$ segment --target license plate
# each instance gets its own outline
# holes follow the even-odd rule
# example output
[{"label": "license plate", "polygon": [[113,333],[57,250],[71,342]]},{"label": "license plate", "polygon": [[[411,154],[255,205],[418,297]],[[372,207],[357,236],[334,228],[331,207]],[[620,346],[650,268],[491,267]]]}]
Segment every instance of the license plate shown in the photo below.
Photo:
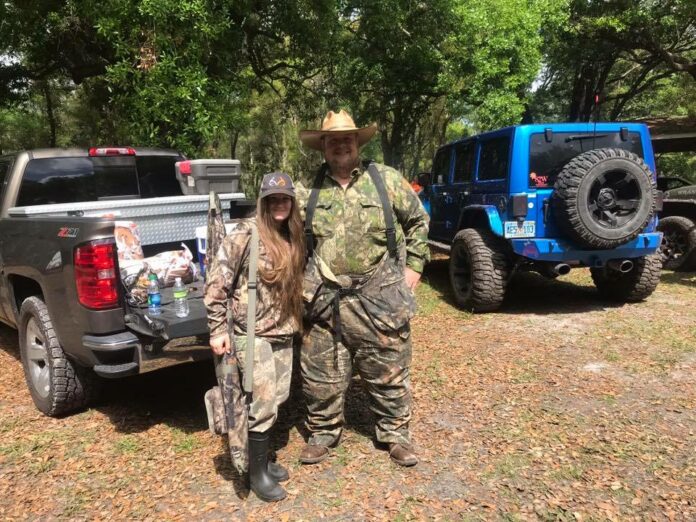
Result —
[{"label": "license plate", "polygon": [[535,236],[535,221],[524,221],[521,225],[516,221],[506,221],[505,224],[504,236],[507,238],[529,238]]}]

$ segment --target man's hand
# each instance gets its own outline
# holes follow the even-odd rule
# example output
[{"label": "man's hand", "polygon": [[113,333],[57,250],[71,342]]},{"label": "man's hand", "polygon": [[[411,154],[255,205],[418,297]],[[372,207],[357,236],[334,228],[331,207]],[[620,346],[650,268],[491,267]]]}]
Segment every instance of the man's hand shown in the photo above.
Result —
[{"label": "man's hand", "polygon": [[220,335],[210,339],[209,343],[212,350],[214,354],[221,356],[230,351],[230,346],[228,333],[223,335]]},{"label": "man's hand", "polygon": [[413,291],[415,291],[415,289],[418,284],[421,277],[420,273],[416,272],[408,267],[406,266],[404,276],[405,274],[405,280],[408,287]]}]

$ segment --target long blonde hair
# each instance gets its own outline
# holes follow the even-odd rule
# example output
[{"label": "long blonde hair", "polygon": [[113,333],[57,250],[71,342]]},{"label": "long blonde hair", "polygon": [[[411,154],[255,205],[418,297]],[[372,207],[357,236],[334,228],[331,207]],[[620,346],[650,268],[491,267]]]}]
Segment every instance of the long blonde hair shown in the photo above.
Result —
[{"label": "long blonde hair", "polygon": [[303,308],[302,297],[303,275],[305,256],[305,244],[303,227],[296,199],[292,197],[292,204],[289,216],[281,226],[277,227],[269,210],[268,198],[259,198],[257,202],[257,223],[260,239],[266,249],[270,262],[270,269],[259,266],[259,275],[262,281],[271,287],[274,300],[279,304],[281,321],[293,316],[301,326]]}]

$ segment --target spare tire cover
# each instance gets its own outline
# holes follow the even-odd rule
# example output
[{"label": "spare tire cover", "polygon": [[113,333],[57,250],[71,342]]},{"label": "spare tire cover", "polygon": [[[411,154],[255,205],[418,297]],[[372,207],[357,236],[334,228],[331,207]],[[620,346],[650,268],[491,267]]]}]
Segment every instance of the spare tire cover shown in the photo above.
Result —
[{"label": "spare tire cover", "polygon": [[656,185],[651,170],[639,156],[623,149],[605,148],[592,150],[579,155],[569,162],[558,175],[552,197],[553,213],[561,230],[581,246],[599,249],[610,249],[634,239],[646,226],[655,212]]}]

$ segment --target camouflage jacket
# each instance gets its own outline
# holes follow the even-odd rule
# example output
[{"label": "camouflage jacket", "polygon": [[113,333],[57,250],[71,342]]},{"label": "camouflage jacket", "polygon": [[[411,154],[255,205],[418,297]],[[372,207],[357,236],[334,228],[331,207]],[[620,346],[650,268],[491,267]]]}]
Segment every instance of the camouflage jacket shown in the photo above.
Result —
[{"label": "camouflage jacket", "polygon": [[[209,263],[205,288],[205,303],[208,315],[208,324],[211,338],[229,333],[227,317],[228,303],[234,327],[234,334],[245,335],[247,330],[248,280],[250,228],[247,220],[243,220],[225,237],[215,257]],[[271,288],[257,276],[256,335],[271,338],[282,339],[293,335],[300,328],[296,320],[290,316],[280,322],[280,312],[274,302]],[[268,267],[270,262],[262,241],[260,241],[258,268]]]},{"label": "camouflage jacket", "polygon": [[[366,168],[362,165],[353,171],[351,180],[345,189],[327,173],[321,189],[313,219],[313,231],[317,243],[316,252],[335,274],[366,275],[374,270],[387,249],[385,217],[379,196]],[[430,257],[427,241],[429,218],[418,197],[404,177],[396,170],[387,166],[374,163],[384,179],[394,215],[398,245],[406,244],[406,266],[420,273]],[[304,217],[311,187],[297,183],[297,197]]]}]

